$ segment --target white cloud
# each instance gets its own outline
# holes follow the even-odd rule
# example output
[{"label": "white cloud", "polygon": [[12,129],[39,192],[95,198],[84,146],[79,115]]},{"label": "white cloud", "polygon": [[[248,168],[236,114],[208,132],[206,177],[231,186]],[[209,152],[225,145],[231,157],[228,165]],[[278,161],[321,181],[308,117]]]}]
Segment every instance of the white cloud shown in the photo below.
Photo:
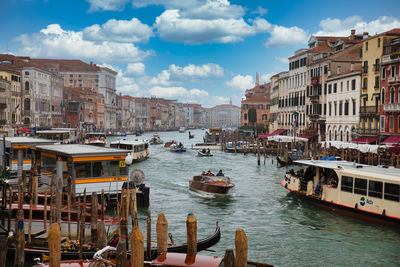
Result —
[{"label": "white cloud", "polygon": [[270,47],[283,46],[301,44],[305,44],[307,40],[307,33],[302,29],[295,26],[289,28],[282,26],[274,25],[271,32],[270,33],[271,35],[268,39],[265,44],[265,46]]},{"label": "white cloud", "polygon": [[106,10],[119,11],[123,9],[125,5],[129,0],[88,0],[86,1],[90,3],[90,7],[89,12],[93,12],[101,10]]},{"label": "white cloud", "polygon": [[190,8],[183,11],[182,14],[185,18],[186,17],[193,19],[199,18],[200,19],[221,19],[238,18],[243,16],[245,12],[242,6],[236,5],[231,5],[229,1],[225,0],[208,0],[205,4]]},{"label": "white cloud", "polygon": [[379,17],[375,20],[369,22],[363,21],[362,17],[358,16],[351,16],[344,19],[344,20],[328,18],[320,22],[320,27],[323,29],[314,34],[316,35],[323,36],[350,36],[350,29],[355,29],[357,33],[369,32],[370,35],[387,31],[391,29],[400,27],[400,21],[398,18],[387,16],[383,16]]},{"label": "white cloud", "polygon": [[213,76],[219,77],[223,77],[224,75],[224,69],[217,64],[211,63],[207,63],[209,64],[198,65],[190,64],[184,67],[176,66],[178,65],[173,64],[169,66],[169,71],[172,75],[177,76],[199,77],[203,78]]},{"label": "white cloud", "polygon": [[260,76],[260,84],[266,83],[270,82],[270,78],[275,74],[273,73],[266,73],[268,74],[264,74]]},{"label": "white cloud", "polygon": [[175,98],[184,96],[188,91],[183,87],[165,87],[155,86],[150,89],[150,94],[158,97]]},{"label": "white cloud", "polygon": [[154,35],[151,27],[145,24],[141,23],[141,21],[136,18],[132,18],[131,20],[120,20],[110,19],[105,23],[101,25],[95,24],[91,26],[87,27],[83,30],[83,37],[88,40],[103,41],[128,42],[146,42]]},{"label": "white cloud", "polygon": [[176,8],[180,9],[184,8],[185,9],[193,8],[202,4],[204,4],[205,0],[154,0],[133,0],[133,6],[138,7],[144,7],[150,5],[161,5],[165,7],[167,9],[176,9]]},{"label": "white cloud", "polygon": [[126,74],[134,76],[140,76],[144,74],[145,70],[145,65],[143,63],[139,62],[137,63],[128,63],[126,71]]},{"label": "white cloud", "polygon": [[260,32],[265,32],[268,22],[260,18],[254,21],[252,25],[248,24],[241,18],[234,19],[234,18],[225,19],[221,18],[215,19],[199,19],[185,18],[178,9],[174,9],[172,10],[167,10],[157,17],[154,26],[161,38],[167,41],[182,42],[191,44],[210,43],[214,42],[221,43],[226,43],[242,41],[244,37],[250,36]]},{"label": "white cloud", "polygon": [[275,56],[275,60],[279,62],[280,63],[284,64],[288,64],[289,61],[288,58],[281,57],[277,56],[276,58]]},{"label": "white cloud", "polygon": [[250,13],[255,14],[257,14],[261,16],[263,16],[268,13],[267,9],[264,8],[260,6],[258,6],[257,9],[256,9]]},{"label": "white cloud", "polygon": [[161,73],[158,74],[157,77],[153,77],[150,82],[151,85],[158,85],[165,86],[169,86],[171,85],[170,78],[170,72],[167,70],[162,70]]},{"label": "white cloud", "polygon": [[141,61],[153,52],[147,51],[143,51],[138,48],[132,43],[121,43],[110,41],[97,42],[85,40],[82,32],[79,32],[63,30],[59,24],[51,24],[37,33],[30,35],[21,35],[15,39],[20,43],[20,49],[19,54],[29,55],[32,57],[45,57],[52,58],[56,57],[61,58],[72,58],[87,59],[105,62],[136,62]]},{"label": "white cloud", "polygon": [[247,89],[253,88],[255,84],[254,85],[253,77],[249,75],[244,76],[239,74],[239,75],[234,76],[231,80],[226,82],[226,85],[233,89],[237,90],[241,90],[243,91]]}]

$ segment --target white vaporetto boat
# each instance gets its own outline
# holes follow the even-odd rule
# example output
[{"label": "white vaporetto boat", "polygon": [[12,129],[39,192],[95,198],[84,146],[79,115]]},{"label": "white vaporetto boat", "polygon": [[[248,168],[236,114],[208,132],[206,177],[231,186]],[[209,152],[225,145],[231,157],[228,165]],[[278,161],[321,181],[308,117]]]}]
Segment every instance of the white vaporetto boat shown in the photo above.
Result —
[{"label": "white vaporetto boat", "polygon": [[350,215],[354,217],[371,221],[388,223],[395,226],[400,226],[400,170],[392,167],[380,166],[373,166],[343,161],[305,160],[294,161],[295,163],[308,166],[306,170],[300,170],[295,173],[293,171],[287,173],[281,183],[282,186],[295,193],[303,196],[319,206],[327,208],[333,211]]},{"label": "white vaporetto boat", "polygon": [[124,140],[121,140],[110,143],[110,148],[114,148],[127,150],[131,151],[129,153],[132,159],[132,162],[139,162],[144,160],[148,158],[150,153],[148,147],[148,143],[142,140],[143,141],[133,140],[128,140],[122,139]]}]

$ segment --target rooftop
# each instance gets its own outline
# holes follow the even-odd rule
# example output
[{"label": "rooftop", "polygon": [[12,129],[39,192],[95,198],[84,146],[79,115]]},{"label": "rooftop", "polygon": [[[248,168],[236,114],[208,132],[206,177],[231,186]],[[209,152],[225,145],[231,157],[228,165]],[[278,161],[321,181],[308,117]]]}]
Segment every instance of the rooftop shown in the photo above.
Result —
[{"label": "rooftop", "polygon": [[130,151],[128,150],[116,149],[91,145],[71,144],[63,144],[61,145],[41,145],[36,147],[36,150],[53,154],[64,156],[74,157],[91,156],[110,156],[127,155]]}]

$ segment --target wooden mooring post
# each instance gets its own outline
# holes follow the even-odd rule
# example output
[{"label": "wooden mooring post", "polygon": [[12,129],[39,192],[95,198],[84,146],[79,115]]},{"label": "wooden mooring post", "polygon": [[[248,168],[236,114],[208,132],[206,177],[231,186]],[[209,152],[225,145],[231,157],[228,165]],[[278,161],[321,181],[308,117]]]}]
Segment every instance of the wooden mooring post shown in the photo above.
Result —
[{"label": "wooden mooring post", "polygon": [[106,236],[106,232],[104,222],[104,207],[105,203],[104,194],[104,189],[102,189],[101,194],[101,220],[98,225],[98,247],[105,247],[107,243]]},{"label": "wooden mooring post", "polygon": [[187,234],[187,246],[188,244],[187,250],[187,254],[194,255],[198,254],[197,253],[197,221],[194,215],[190,213],[191,214],[188,214],[186,222]]},{"label": "wooden mooring post", "polygon": [[131,245],[131,267],[142,267],[144,264],[144,238],[142,233],[139,228],[139,227],[135,226],[132,230]]},{"label": "wooden mooring post", "polygon": [[7,254],[8,247],[7,243],[6,236],[2,235],[0,237],[0,267],[4,267],[6,266]]},{"label": "wooden mooring post", "polygon": [[61,256],[61,241],[60,224],[58,223],[53,223],[50,225],[50,229],[48,235],[48,240],[50,259],[50,267],[58,267],[60,266]]},{"label": "wooden mooring post", "polygon": [[146,235],[147,233],[146,242],[146,260],[151,260],[151,213],[150,209],[148,209],[147,214],[146,227],[147,225]]},{"label": "wooden mooring post", "polygon": [[97,194],[96,192],[92,192],[91,201],[91,240],[93,243],[97,243],[97,229],[98,211],[98,199]]},{"label": "wooden mooring post", "polygon": [[158,215],[156,227],[157,241],[157,255],[159,255],[165,252],[167,252],[167,240],[168,226],[168,222],[163,212]]},{"label": "wooden mooring post", "polygon": [[247,237],[243,229],[236,229],[235,242],[235,249],[236,253],[235,258],[235,267],[246,267],[247,265],[248,246],[247,243]]}]

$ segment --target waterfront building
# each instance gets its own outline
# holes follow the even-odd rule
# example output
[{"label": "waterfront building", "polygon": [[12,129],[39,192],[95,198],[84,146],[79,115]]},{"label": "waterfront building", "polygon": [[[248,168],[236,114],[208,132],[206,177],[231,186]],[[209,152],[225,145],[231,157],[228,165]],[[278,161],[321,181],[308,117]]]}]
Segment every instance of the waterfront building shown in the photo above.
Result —
[{"label": "waterfront building", "polygon": [[270,107],[269,132],[273,132],[278,129],[279,99],[279,76],[284,72],[282,72],[272,76],[270,80],[271,86],[270,102]]},{"label": "waterfront building", "polygon": [[183,125],[179,125],[187,128],[192,127],[193,127],[194,123],[194,109],[192,105],[191,104],[187,104],[183,103],[182,106],[183,114],[184,118],[184,122]]},{"label": "waterfront building", "polygon": [[145,98],[140,98],[134,97],[135,103],[135,130],[147,130],[150,128],[149,125],[149,99]]},{"label": "waterfront building", "polygon": [[275,132],[280,129],[279,135],[280,134],[286,133],[290,128],[289,121],[288,94],[289,78],[289,73],[290,72],[286,71],[279,74],[278,83],[279,88],[278,89],[278,113],[277,120],[278,128],[273,131]]},{"label": "waterfront building", "polygon": [[[383,53],[381,62],[381,98],[380,96],[381,102],[380,118],[381,122],[380,129],[380,134],[384,136],[400,135],[400,38],[397,37],[382,43],[383,47]],[[397,144],[400,141],[396,141]]]},{"label": "waterfront building", "polygon": [[11,81],[10,81],[1,75],[0,76],[0,90],[1,94],[0,99],[0,125],[1,127],[5,127],[11,120],[10,102],[11,96]]},{"label": "waterfront building", "polygon": [[214,127],[221,127],[236,128],[240,126],[240,117],[241,111],[240,107],[234,105],[233,106],[231,100],[229,104],[224,104],[218,105],[212,108],[212,117],[211,126]]},{"label": "waterfront building", "polygon": [[324,113],[326,116],[326,127],[325,140],[330,141],[339,141],[350,142],[357,136],[354,136],[355,130],[358,126],[359,122],[359,115],[361,83],[361,66],[360,49],[363,43],[358,43],[332,55],[329,58],[329,63],[328,74],[325,83],[324,90],[326,101],[324,104]]},{"label": "waterfront building", "polygon": [[292,136],[296,136],[307,128],[309,119],[306,116],[306,85],[307,75],[308,49],[298,49],[293,56],[289,57],[289,61],[288,94],[285,98],[285,105],[287,100],[288,112],[287,117],[285,121],[290,128],[289,129],[288,135]]},{"label": "waterfront building", "polygon": [[[372,36],[363,40],[362,51],[362,83],[361,98],[360,121],[359,127],[356,132],[359,136],[372,138],[371,142],[375,141],[379,135],[379,122],[381,113],[380,102],[380,98],[381,94],[385,95],[388,88],[384,88],[380,86],[381,80],[381,70],[380,66],[383,53],[383,47],[388,44],[394,39],[400,37],[400,27],[383,33]],[[381,123],[384,124],[384,117],[383,115]],[[385,73],[387,70],[385,66]]]},{"label": "waterfront building", "polygon": [[[0,102],[6,104],[6,106],[2,105],[3,107],[3,111],[7,109],[11,117],[5,116],[3,120],[1,120],[0,127],[4,127],[21,126],[21,111],[22,107],[21,98],[22,95],[21,90],[21,72],[14,70],[6,65],[0,65],[0,80],[4,80],[2,82],[3,85],[0,89],[1,93]],[[10,82],[11,90],[10,95],[8,95],[6,82]],[[6,83],[3,83],[5,79]],[[7,106],[7,102],[9,103]]]},{"label": "waterfront building", "polygon": [[261,85],[259,83],[259,77],[257,72],[256,79],[256,83],[254,88],[247,89],[245,93],[245,99],[242,99],[241,104],[241,126],[252,126],[263,125],[268,131],[269,116],[270,110],[270,83],[266,83]]}]

